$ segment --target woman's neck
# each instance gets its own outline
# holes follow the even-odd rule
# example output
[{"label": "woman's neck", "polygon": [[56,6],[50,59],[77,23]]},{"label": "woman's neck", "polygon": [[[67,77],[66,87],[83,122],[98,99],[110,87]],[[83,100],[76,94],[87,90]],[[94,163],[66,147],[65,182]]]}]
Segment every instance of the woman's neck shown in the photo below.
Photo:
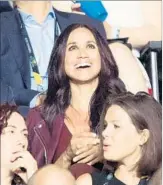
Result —
[{"label": "woman's neck", "polygon": [[92,96],[96,89],[98,85],[98,80],[96,80],[91,83],[87,84],[77,84],[70,82],[71,92],[71,104],[76,110],[84,112],[89,112],[89,107]]},{"label": "woman's neck", "polygon": [[1,167],[1,171],[0,184],[3,185],[11,185],[11,184],[13,177],[11,173],[8,169],[2,168]]},{"label": "woman's neck", "polygon": [[50,1],[17,1],[16,4],[20,10],[26,13],[30,14],[35,18],[38,23],[42,23],[45,19],[49,11],[51,5]]},{"label": "woman's neck", "polygon": [[141,153],[140,148],[137,148],[134,152],[125,158],[119,163],[115,172],[115,175],[116,177],[127,185],[135,185],[139,184],[140,178],[140,177],[137,171],[137,163],[139,162],[141,155]]},{"label": "woman's neck", "polygon": [[131,170],[131,168],[125,165],[119,165],[116,171],[115,172],[115,177],[127,185],[135,185],[139,184],[140,178],[137,173],[137,170],[135,168]]}]

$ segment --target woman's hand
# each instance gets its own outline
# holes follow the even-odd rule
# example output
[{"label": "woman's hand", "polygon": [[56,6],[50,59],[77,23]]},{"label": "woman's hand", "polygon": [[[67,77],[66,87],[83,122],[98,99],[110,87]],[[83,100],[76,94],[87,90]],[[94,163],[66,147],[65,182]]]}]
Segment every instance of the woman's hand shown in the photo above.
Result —
[{"label": "woman's hand", "polygon": [[72,159],[77,155],[78,155],[79,152],[83,150],[86,151],[90,150],[91,147],[100,143],[100,141],[95,133],[89,132],[84,132],[73,136],[68,147],[66,151],[67,155]]},{"label": "woman's hand", "polygon": [[103,159],[103,155],[102,148],[100,143],[99,143],[95,145],[89,145],[86,147],[84,147],[78,150],[76,154],[78,154],[73,158],[73,162],[82,163],[86,163],[90,165],[92,165],[102,160]]},{"label": "woman's hand", "polygon": [[28,181],[28,180],[38,168],[37,166],[37,162],[36,161],[30,153],[29,151],[21,151],[23,152],[18,152],[14,154],[13,155],[12,160],[11,158],[12,168],[12,172],[17,174],[18,175],[26,182]]}]

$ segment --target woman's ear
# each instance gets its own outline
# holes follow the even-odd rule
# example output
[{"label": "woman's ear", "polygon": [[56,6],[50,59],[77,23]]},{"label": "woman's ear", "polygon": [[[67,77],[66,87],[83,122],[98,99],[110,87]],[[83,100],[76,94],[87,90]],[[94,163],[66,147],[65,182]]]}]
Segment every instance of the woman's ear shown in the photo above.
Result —
[{"label": "woman's ear", "polygon": [[148,129],[145,129],[141,131],[140,136],[140,144],[141,146],[145,144],[148,140],[150,136],[150,133]]}]

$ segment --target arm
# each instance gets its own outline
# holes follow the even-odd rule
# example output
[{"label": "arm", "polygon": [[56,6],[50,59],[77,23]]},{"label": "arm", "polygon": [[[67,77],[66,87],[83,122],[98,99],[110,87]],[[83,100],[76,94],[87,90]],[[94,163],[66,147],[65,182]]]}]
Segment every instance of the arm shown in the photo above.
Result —
[{"label": "arm", "polygon": [[[140,1],[139,4],[139,8],[140,16],[143,18],[139,19],[142,21],[142,25],[133,27],[127,27],[121,26],[120,29],[120,33],[119,38],[129,37],[129,43],[131,43],[134,48],[137,47],[135,48],[141,47],[145,45],[150,41],[158,41],[162,40],[161,37],[161,1]],[[118,21],[116,26],[121,25],[124,21],[124,17],[121,18],[121,13],[123,12],[118,12],[116,6],[118,6],[118,1],[113,7],[113,3],[111,1],[111,6],[109,6],[109,2],[105,2],[108,12],[110,12],[112,19],[115,19],[114,24],[116,23],[115,21]],[[114,29],[112,25],[111,25],[109,21],[105,21],[104,25],[107,33],[107,38],[112,38],[112,30]],[[131,10],[128,11],[128,16],[130,16],[130,12]],[[132,7],[130,3],[129,4],[132,8],[134,8],[132,4]],[[123,6],[121,11],[126,11],[124,10],[123,10]],[[126,6],[128,3],[126,1]],[[115,13],[117,10],[117,14]],[[126,14],[127,16],[127,11]],[[131,17],[133,16],[132,14]]]},{"label": "arm", "polygon": [[0,103],[2,104],[7,102],[10,103],[15,103],[14,98],[13,92],[11,87],[6,84],[2,81],[0,81]]},{"label": "arm", "polygon": [[114,43],[109,45],[110,48],[117,64],[119,71],[119,76],[126,86],[126,88],[129,92],[130,91],[135,94],[136,93],[139,91],[143,91],[148,92],[148,87],[147,87],[145,79],[136,59],[133,55],[130,49],[126,46],[120,43]]},{"label": "arm", "polygon": [[1,97],[1,102],[7,102],[5,101],[12,103],[10,102],[14,100],[17,105],[20,105],[29,106],[30,101],[32,100],[34,96],[36,96],[39,92],[34,90],[28,89],[24,89],[14,88],[7,84],[4,80],[0,79],[0,83]]},{"label": "arm", "polygon": [[73,158],[71,151],[70,153],[70,148],[68,147],[65,152],[61,154],[61,155],[57,160],[55,163],[55,165],[57,165],[63,168],[67,169],[71,166],[72,156]]},{"label": "arm", "polygon": [[92,179],[90,174],[83,174],[85,175],[81,175],[76,181],[76,185],[94,185],[92,183]]}]

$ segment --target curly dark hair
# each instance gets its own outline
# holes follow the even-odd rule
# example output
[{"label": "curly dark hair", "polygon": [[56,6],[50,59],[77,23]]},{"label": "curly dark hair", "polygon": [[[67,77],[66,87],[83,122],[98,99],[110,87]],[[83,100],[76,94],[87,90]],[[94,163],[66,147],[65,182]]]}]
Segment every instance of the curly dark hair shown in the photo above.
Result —
[{"label": "curly dark hair", "polygon": [[[7,127],[8,123],[8,120],[12,114],[12,113],[16,112],[19,113],[18,108],[16,105],[11,105],[7,103],[3,104],[0,104],[0,135],[2,134],[2,130],[6,127]],[[19,176],[15,174],[12,181],[12,185],[26,185],[26,184]]]}]

